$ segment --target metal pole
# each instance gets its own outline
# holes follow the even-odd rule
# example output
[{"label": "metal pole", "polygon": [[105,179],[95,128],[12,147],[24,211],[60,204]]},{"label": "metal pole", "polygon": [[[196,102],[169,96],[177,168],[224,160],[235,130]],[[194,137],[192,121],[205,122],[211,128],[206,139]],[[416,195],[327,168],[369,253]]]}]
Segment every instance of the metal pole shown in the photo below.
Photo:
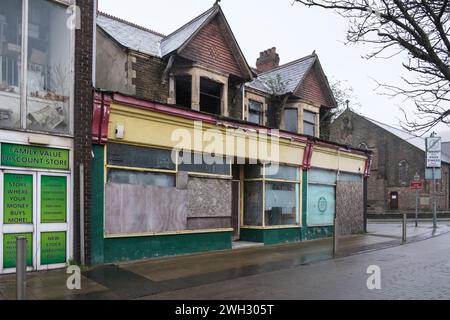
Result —
[{"label": "metal pole", "polygon": [[432,170],[433,191],[433,228],[436,229],[437,227],[437,216],[436,197],[436,188],[435,171],[435,167],[433,167]]},{"label": "metal pole", "polygon": [[415,216],[415,227],[418,227],[418,213],[419,197],[419,191],[420,190],[416,189],[416,199]]},{"label": "metal pole", "polygon": [[337,253],[337,218],[334,219],[333,232],[333,257],[335,257]]},{"label": "metal pole", "polygon": [[17,300],[25,300],[26,298],[26,255],[27,239],[24,237],[17,237],[16,240],[16,296]]},{"label": "metal pole", "polygon": [[402,232],[402,244],[405,244],[407,239],[407,215],[405,212],[403,215]]},{"label": "metal pole", "polygon": [[80,212],[80,259],[81,265],[85,265],[85,245],[84,238],[85,234],[84,223],[84,212],[85,214],[84,207],[84,164],[80,162],[79,172],[80,170],[80,179],[79,177],[80,185]]}]

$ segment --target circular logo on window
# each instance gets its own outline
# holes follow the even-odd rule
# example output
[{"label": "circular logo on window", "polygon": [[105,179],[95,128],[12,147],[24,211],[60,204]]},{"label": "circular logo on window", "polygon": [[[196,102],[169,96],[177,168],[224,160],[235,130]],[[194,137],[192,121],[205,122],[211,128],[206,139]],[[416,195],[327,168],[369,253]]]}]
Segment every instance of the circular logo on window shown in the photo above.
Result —
[{"label": "circular logo on window", "polygon": [[327,209],[327,201],[324,197],[320,197],[322,198],[319,198],[318,203],[318,208],[321,213],[324,213]]}]

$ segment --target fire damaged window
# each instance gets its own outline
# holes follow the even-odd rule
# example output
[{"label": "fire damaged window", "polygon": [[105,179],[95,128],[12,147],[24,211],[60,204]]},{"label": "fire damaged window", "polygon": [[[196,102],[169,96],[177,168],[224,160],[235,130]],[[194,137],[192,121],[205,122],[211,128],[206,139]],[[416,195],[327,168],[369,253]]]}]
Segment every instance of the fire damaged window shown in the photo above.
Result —
[{"label": "fire damaged window", "polygon": [[183,171],[191,173],[207,174],[211,174],[225,176],[231,176],[231,161],[227,161],[227,158],[222,156],[188,152],[179,152],[179,158],[178,171]]},{"label": "fire damaged window", "polygon": [[192,77],[190,76],[179,76],[175,78],[176,98],[176,104],[184,107],[189,108],[191,107],[192,85]]},{"label": "fire damaged window", "polygon": [[255,124],[262,125],[263,123],[263,105],[262,103],[251,100],[249,100],[248,113],[248,121]]},{"label": "fire damaged window", "polygon": [[108,172],[108,183],[128,184],[146,186],[172,187],[175,187],[175,174],[169,174],[157,172],[145,172],[125,170],[110,169]]},{"label": "fire damaged window", "polygon": [[303,133],[306,135],[315,136],[316,132],[316,114],[312,112],[306,111],[304,111],[303,114]]},{"label": "fire damaged window", "polygon": [[200,80],[200,111],[220,115],[221,113],[221,106],[223,85],[220,83],[201,77]]},{"label": "fire damaged window", "polygon": [[284,112],[284,118],[285,130],[288,131],[297,133],[298,131],[298,109],[294,108],[286,108]]},{"label": "fire damaged window", "polygon": [[[21,0],[3,0],[0,9],[0,127],[30,129],[39,131],[65,133],[69,133],[70,111],[70,96],[73,89],[73,65],[71,57],[73,48],[71,44],[71,30],[66,27],[67,18],[66,7],[48,0],[39,0],[29,1],[27,6],[23,5]],[[28,21],[26,25],[22,22],[23,17],[27,17]],[[22,74],[26,80],[21,79]]]}]

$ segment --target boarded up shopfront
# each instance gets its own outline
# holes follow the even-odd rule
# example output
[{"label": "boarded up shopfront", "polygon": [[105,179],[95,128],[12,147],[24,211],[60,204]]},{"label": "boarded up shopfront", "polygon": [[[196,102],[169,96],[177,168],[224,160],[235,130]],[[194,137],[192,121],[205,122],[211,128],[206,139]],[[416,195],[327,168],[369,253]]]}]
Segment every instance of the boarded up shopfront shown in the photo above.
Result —
[{"label": "boarded up shopfront", "polygon": [[6,143],[1,143],[0,178],[0,247],[2,248],[0,258],[0,273],[6,273],[15,272],[16,262],[16,238],[21,235],[27,239],[27,265],[30,270],[43,270],[64,266],[69,259],[70,217],[70,154],[68,149],[43,147]]}]

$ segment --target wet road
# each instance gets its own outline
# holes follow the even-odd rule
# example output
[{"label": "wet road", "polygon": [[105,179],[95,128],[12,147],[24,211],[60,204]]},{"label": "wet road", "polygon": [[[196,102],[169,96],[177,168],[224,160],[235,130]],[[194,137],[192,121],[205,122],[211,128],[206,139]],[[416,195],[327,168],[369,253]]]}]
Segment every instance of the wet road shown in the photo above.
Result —
[{"label": "wet road", "polygon": [[[450,299],[450,233],[438,237],[401,246],[330,260],[319,262],[312,264],[245,277],[149,296],[148,299],[209,299],[213,297],[217,299]],[[369,290],[366,283],[369,276],[366,272],[367,266],[376,265],[381,268],[381,290]]]}]

